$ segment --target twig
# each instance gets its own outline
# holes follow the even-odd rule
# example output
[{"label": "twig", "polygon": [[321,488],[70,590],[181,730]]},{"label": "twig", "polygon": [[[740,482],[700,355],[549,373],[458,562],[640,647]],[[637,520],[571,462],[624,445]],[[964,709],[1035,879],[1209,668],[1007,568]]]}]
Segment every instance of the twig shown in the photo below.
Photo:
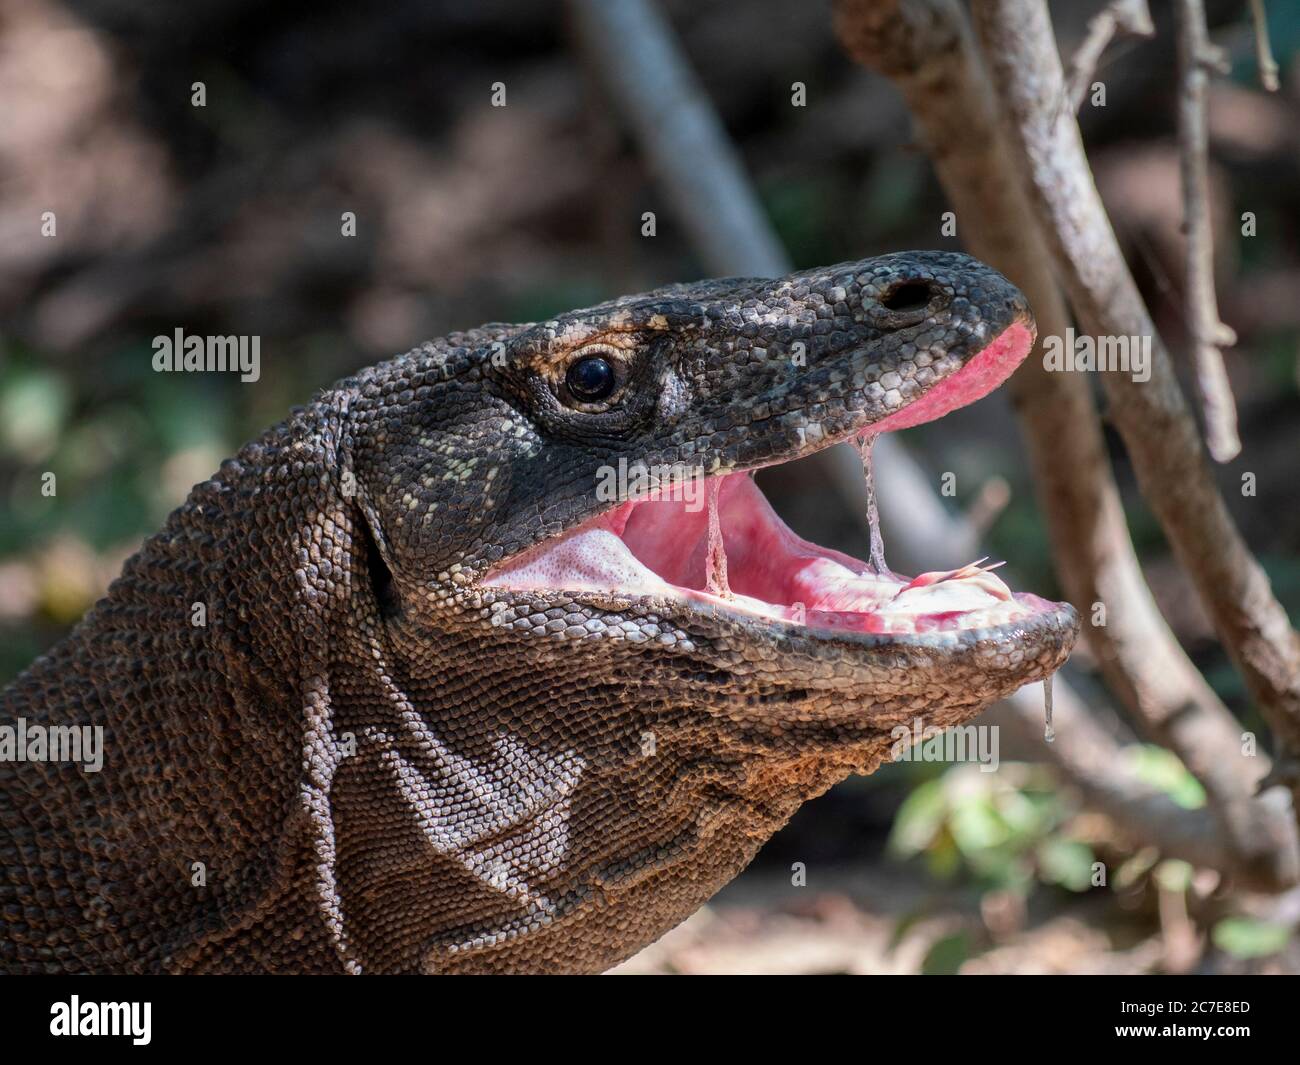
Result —
[{"label": "twig", "polygon": [[[1192,581],[1224,645],[1277,738],[1281,755],[1300,753],[1300,643],[1265,574],[1243,540],[1220,496],[1165,348],[1122,255],[1094,183],[1076,122],[1048,104],[1061,90],[1063,76],[1048,12],[1042,0],[973,0],[975,24],[1005,116],[1011,154],[1027,180],[1028,199],[1052,253],[1061,280],[1084,329],[1094,337],[1150,337],[1150,379],[1142,383],[1125,373],[1102,373],[1111,418],[1123,437],[1142,491],[1159,520],[1181,566]],[[1300,786],[1292,794],[1300,810]]]},{"label": "twig", "polygon": [[[1219,822],[1221,870],[1248,871],[1255,883],[1281,887],[1296,877],[1295,829],[1287,812],[1257,803],[1252,796],[1267,766],[1239,756],[1240,726],[1189,660],[1161,616],[1142,575],[1108,459],[1089,384],[1083,374],[1046,372],[1039,345],[1010,381],[1063,587],[1090,623],[1093,603],[1107,604],[1103,625],[1085,624],[1085,632],[1111,689],[1153,739],[1173,749],[1205,785],[1208,802]],[[971,251],[1006,273],[1026,294],[1038,320],[1041,337],[1064,335],[1069,320],[1046,245],[1037,227],[1026,223],[1018,169],[1001,136],[993,93],[960,8],[950,0],[836,0],[836,33],[855,60],[890,77],[904,96]],[[1089,794],[1107,793],[1096,774],[1083,782],[1076,764],[1070,771]],[[1063,756],[1043,747],[1042,757],[1070,758],[1070,730],[1061,729]]]},{"label": "twig", "polygon": [[704,91],[658,10],[644,0],[569,0],[583,49],[596,65],[619,110],[633,128],[652,170],[688,231],[708,269],[718,275],[779,276],[790,271],[786,255],[765,217],[739,158]]},{"label": "twig", "polygon": [[1208,144],[1206,109],[1208,70],[1222,68],[1222,53],[1209,43],[1202,0],[1177,0],[1178,46],[1180,71],[1179,120],[1180,167],[1184,202],[1184,226],[1187,242],[1185,319],[1192,349],[1210,453],[1219,462],[1231,461],[1241,450],[1235,405],[1220,346],[1230,346],[1237,340],[1234,332],[1220,320],[1214,282],[1213,238],[1209,205]]},{"label": "twig", "polygon": [[1152,37],[1155,31],[1146,0],[1111,0],[1102,11],[1089,20],[1087,34],[1071,62],[1067,83],[1071,113],[1077,113],[1082,105],[1101,55],[1118,30],[1133,36]]},{"label": "twig", "polygon": [[1272,51],[1268,29],[1266,13],[1263,0],[1250,0],[1251,13],[1254,30],[1259,77],[1262,87],[1268,92],[1277,92],[1280,86],[1278,65]]}]

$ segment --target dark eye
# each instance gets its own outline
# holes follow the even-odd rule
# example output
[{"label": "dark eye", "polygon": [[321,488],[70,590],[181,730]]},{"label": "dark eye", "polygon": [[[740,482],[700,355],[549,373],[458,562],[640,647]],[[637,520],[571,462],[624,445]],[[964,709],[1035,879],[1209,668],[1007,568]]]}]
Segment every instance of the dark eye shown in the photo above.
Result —
[{"label": "dark eye", "polygon": [[615,370],[608,360],[600,356],[589,356],[578,360],[571,364],[566,373],[566,384],[569,391],[579,402],[596,402],[609,396],[614,389],[616,382]]}]

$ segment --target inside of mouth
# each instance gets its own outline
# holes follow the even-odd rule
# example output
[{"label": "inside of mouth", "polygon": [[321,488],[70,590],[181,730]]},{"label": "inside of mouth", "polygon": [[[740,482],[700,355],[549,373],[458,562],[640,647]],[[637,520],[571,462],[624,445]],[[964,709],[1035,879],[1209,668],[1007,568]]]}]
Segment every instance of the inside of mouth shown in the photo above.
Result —
[{"label": "inside of mouth", "polygon": [[974,563],[956,570],[925,573],[913,578],[874,568],[870,563],[802,539],[780,519],[750,475],[741,473],[710,478],[626,503],[492,574],[485,584],[516,589],[549,589],[682,598],[699,602],[714,601],[736,611],[815,627],[875,633],[919,633],[1001,625],[1026,617],[1047,604],[1033,596],[1015,595],[991,569]]},{"label": "inside of mouth", "polygon": [[[642,493],[533,550],[499,565],[484,580],[485,586],[524,590],[553,590],[673,598],[818,628],[873,633],[909,634],[1003,626],[1054,606],[1030,593],[1014,594],[983,560],[953,570],[929,572],[913,577],[896,574],[887,567],[876,513],[871,443],[875,435],[857,439],[867,483],[868,531],[863,560],[800,538],[778,516],[748,472],[683,481]],[[1003,381],[1028,350],[1032,337],[1019,325],[1009,328],[962,369],[901,410],[871,427],[873,434],[929,421],[979,398]]]}]

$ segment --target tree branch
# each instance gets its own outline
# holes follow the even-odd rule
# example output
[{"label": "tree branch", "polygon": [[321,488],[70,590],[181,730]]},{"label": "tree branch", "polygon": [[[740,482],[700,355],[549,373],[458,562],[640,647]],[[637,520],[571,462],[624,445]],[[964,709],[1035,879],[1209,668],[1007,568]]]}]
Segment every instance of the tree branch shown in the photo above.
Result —
[{"label": "tree branch", "polygon": [[1275,92],[1280,88],[1278,63],[1274,57],[1269,37],[1266,13],[1263,0],[1250,0],[1251,11],[1256,47],[1257,61],[1261,85],[1266,91]]},{"label": "tree branch", "polygon": [[618,111],[633,129],[652,171],[683,223],[706,266],[715,275],[779,276],[790,271],[787,255],[767,221],[738,156],[695,73],[673,39],[669,26],[654,6],[641,0],[571,0],[570,7],[583,49],[597,67]]},{"label": "tree branch", "polygon": [[[1300,753],[1300,643],[1259,564],[1242,539],[1219,494],[1165,348],[1129,272],[1092,179],[1076,121],[1048,103],[1062,92],[1063,76],[1046,6],[1041,0],[973,0],[975,24],[1006,119],[1012,156],[1026,178],[1031,207],[1051,250],[1059,277],[1084,328],[1095,337],[1151,338],[1150,380],[1138,383],[1131,374],[1101,374],[1112,417],[1131,456],[1141,490],[1155,512],[1184,571],[1190,577],[1227,650],[1276,735],[1283,756]],[[1293,787],[1293,797],[1300,806],[1300,785]]]},{"label": "tree branch", "polygon": [[1145,0],[1111,0],[1104,9],[1089,20],[1087,35],[1071,60],[1068,78],[1068,96],[1072,113],[1077,113],[1081,107],[1101,56],[1118,30],[1133,36],[1150,37],[1156,32]]},{"label": "tree branch", "polygon": [[[1105,624],[1084,627],[1109,686],[1151,737],[1174,751],[1204,783],[1211,808],[1221,825],[1223,866],[1260,885],[1284,886],[1295,879],[1299,862],[1292,819],[1256,802],[1254,793],[1268,762],[1239,757],[1241,727],[1188,659],[1159,612],[1142,575],[1109,464],[1088,381],[1082,374],[1047,372],[1040,342],[1009,383],[1026,439],[1041,506],[1047,518],[1056,566],[1068,596],[1089,620],[1094,602],[1106,604]],[[1048,249],[1036,225],[1025,225],[1020,176],[999,129],[994,95],[959,6],[951,0],[836,0],[836,32],[854,59],[889,76],[903,95],[959,222],[959,231],[971,251],[1004,272],[1027,295],[1043,336],[1064,336],[1069,320]],[[1107,793],[1095,779],[1084,791]],[[1061,746],[1073,742],[1063,729]]]},{"label": "tree branch", "polygon": [[[1058,737],[1047,759],[1065,781],[1077,788],[1087,805],[1109,816],[1120,830],[1137,842],[1155,846],[1163,855],[1233,875],[1241,884],[1257,890],[1276,891],[1286,883],[1264,855],[1247,865],[1218,812],[1211,805],[1190,811],[1150,787],[1126,769],[1116,740],[1105,731],[1072,688],[1057,683],[1054,698]],[[1042,745],[1041,698],[1035,685],[1021,689],[1006,701],[1011,712],[997,717],[1010,725],[1025,744]],[[1291,820],[1286,791],[1276,790],[1260,799],[1263,809],[1258,820],[1275,826]]]},{"label": "tree branch", "polygon": [[1178,46],[1180,74],[1179,111],[1180,168],[1184,201],[1184,227],[1187,238],[1186,287],[1185,310],[1206,429],[1207,447],[1217,462],[1228,462],[1240,452],[1235,404],[1220,348],[1236,343],[1235,333],[1220,320],[1214,282],[1213,239],[1209,206],[1208,145],[1206,110],[1208,70],[1222,68],[1223,56],[1208,40],[1203,0],[1177,0]]}]

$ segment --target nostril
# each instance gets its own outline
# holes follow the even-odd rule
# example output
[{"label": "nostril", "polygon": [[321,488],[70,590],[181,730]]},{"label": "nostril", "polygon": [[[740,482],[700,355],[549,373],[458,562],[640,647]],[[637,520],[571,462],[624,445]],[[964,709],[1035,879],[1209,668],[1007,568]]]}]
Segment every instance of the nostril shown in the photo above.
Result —
[{"label": "nostril", "polygon": [[881,299],[882,306],[893,311],[906,311],[924,308],[930,302],[931,292],[929,284],[923,281],[907,281],[896,284]]}]

